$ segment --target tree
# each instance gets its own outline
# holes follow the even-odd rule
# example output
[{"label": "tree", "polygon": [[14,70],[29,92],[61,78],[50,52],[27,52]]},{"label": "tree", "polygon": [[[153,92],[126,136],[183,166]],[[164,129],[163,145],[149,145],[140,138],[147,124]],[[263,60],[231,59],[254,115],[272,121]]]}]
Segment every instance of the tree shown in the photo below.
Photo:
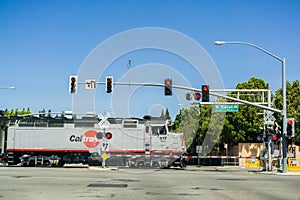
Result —
[{"label": "tree", "polygon": [[[287,82],[286,87],[286,97],[287,111],[287,115],[288,119],[290,117],[295,118],[295,138],[294,136],[293,141],[296,145],[300,145],[300,84],[298,79],[291,84],[290,82]],[[282,96],[282,88],[281,88],[276,91],[275,101],[274,102],[274,107],[281,110],[282,108],[282,101],[283,97]],[[276,115],[277,118],[281,118],[282,116],[278,114],[279,115]]]},{"label": "tree", "polygon": [[171,118],[170,114],[168,110],[168,109],[167,107],[165,113],[163,108],[161,114],[161,116],[159,117],[164,118],[170,120],[171,120]]},{"label": "tree", "polygon": [[26,111],[24,107],[21,111],[17,108],[15,109],[11,109],[11,111],[8,111],[8,109],[5,110],[4,115],[5,117],[9,117],[21,115],[32,114],[29,108],[28,107]]},{"label": "tree", "polygon": [[[230,147],[241,142],[257,142],[257,136],[262,133],[261,127],[263,127],[263,116],[258,113],[263,113],[263,109],[258,108],[251,106],[239,104],[239,112],[227,112],[223,127],[217,127],[213,127],[216,131],[222,128],[222,133],[218,140],[212,142],[216,142],[217,146],[223,146],[222,143],[227,143]],[[217,119],[211,119],[211,112],[212,110],[210,105],[203,106],[193,106],[187,109],[181,109],[179,114],[176,117],[173,124],[173,130],[184,133],[187,146],[193,153],[196,145],[202,144],[205,137],[211,137],[206,134],[211,120],[219,120]],[[292,83],[287,82],[287,117],[291,117],[295,118],[295,137],[292,139],[295,144],[300,145],[300,84],[298,79]],[[238,83],[235,89],[268,89],[268,84],[262,79],[252,77],[246,82]],[[276,91],[275,96],[272,96],[274,103],[273,107],[282,110],[282,90],[281,88]],[[251,93],[247,93],[244,95],[238,98],[252,102],[261,102],[263,96]],[[279,120],[283,117],[279,114],[273,114]],[[238,97],[235,93],[228,94],[233,97]],[[267,94],[264,97],[264,102],[267,102]]]},{"label": "tree", "polygon": [[185,137],[185,142],[187,146],[188,149],[193,149],[194,145],[195,147],[195,142],[198,142],[199,137],[200,125],[199,127],[200,120],[202,117],[200,115],[200,110],[198,106],[193,106],[187,109],[181,109],[179,114],[176,117],[173,124],[173,130],[184,133]]},{"label": "tree", "polygon": [[[263,117],[257,113],[263,113],[263,110],[252,106],[244,105],[239,105],[239,112],[227,112],[223,127],[214,126],[210,127],[215,133],[222,129],[222,133],[217,140],[213,139],[212,143],[216,143],[216,146],[224,146],[220,144],[226,143],[232,146],[240,142],[256,142],[256,138],[261,132],[260,127],[263,127]],[[212,105],[203,105],[199,107],[197,106],[193,106],[188,109],[181,109],[179,114],[175,118],[173,127],[176,131],[184,133],[187,146],[193,153],[196,145],[201,145],[206,137],[213,138],[215,137],[206,134],[208,130],[210,123],[218,124],[213,121],[216,121],[220,119],[211,119]],[[268,84],[264,80],[256,78],[251,78],[246,82],[238,83],[235,89],[268,89]],[[263,97],[258,94],[249,93],[239,98],[241,99],[254,102],[260,102]],[[230,96],[234,97],[238,96],[235,93],[231,93]],[[264,102],[268,102],[266,98]]]},{"label": "tree", "polygon": [[[260,127],[264,126],[263,125],[263,117],[257,114],[264,112],[263,110],[252,106],[244,105],[239,105],[239,112],[227,113],[223,130],[221,137],[221,141],[230,145],[234,145],[240,142],[257,142],[257,137],[261,132]],[[238,83],[235,89],[268,89],[268,84],[264,80],[252,77],[246,82]],[[245,100],[252,102],[260,102],[262,97],[260,94],[246,93],[239,98]],[[267,100],[265,98],[265,103]]]}]

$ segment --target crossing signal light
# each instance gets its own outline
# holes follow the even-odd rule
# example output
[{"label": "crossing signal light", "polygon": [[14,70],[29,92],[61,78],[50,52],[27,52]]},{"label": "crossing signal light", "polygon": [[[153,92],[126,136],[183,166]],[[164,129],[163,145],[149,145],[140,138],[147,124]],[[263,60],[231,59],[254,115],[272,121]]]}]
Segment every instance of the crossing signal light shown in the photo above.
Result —
[{"label": "crossing signal light", "polygon": [[77,94],[78,86],[78,76],[70,76],[70,82],[69,87],[70,85],[69,90],[72,95],[73,94]]},{"label": "crossing signal light", "polygon": [[277,142],[278,138],[278,136],[277,135],[273,135],[272,140],[274,141],[272,142]]},{"label": "crossing signal light", "polygon": [[101,132],[97,132],[96,137],[98,139],[102,139],[103,137],[103,133]]},{"label": "crossing signal light", "polygon": [[202,102],[209,102],[209,86],[207,85],[202,85]]},{"label": "crossing signal light", "polygon": [[286,128],[287,133],[287,137],[294,137],[295,133],[295,125],[294,118],[288,118],[286,122],[286,124],[287,130]]},{"label": "crossing signal light", "polygon": [[192,98],[192,94],[190,93],[186,93],[186,100],[190,101]]},{"label": "crossing signal light", "polygon": [[113,77],[109,76],[107,76],[106,79],[106,93],[111,93],[113,90]]},{"label": "crossing signal light", "polygon": [[292,145],[292,141],[293,143],[292,138],[287,138],[286,141],[287,146],[290,145]]},{"label": "crossing signal light", "polygon": [[194,99],[198,101],[200,100],[201,96],[201,94],[197,92],[195,93],[194,94]]},{"label": "crossing signal light", "polygon": [[165,95],[167,96],[171,96],[172,94],[172,79],[165,79]]},{"label": "crossing signal light", "polygon": [[112,133],[111,132],[107,132],[106,134],[105,132],[105,138],[107,139],[111,139],[112,137]]},{"label": "crossing signal light", "polygon": [[280,138],[280,134],[276,134],[272,135],[272,140],[275,144],[276,143],[278,142]]}]

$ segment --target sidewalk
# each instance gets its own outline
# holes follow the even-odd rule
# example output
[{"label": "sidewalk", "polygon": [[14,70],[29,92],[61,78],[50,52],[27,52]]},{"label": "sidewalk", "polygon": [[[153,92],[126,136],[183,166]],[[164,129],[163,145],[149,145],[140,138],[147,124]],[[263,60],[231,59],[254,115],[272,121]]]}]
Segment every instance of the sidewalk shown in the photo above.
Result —
[{"label": "sidewalk", "polygon": [[199,171],[219,171],[224,172],[228,171],[235,172],[257,173],[261,174],[280,175],[281,175],[300,176],[300,171],[287,171],[287,173],[282,173],[275,171],[263,171],[259,168],[248,168],[237,166],[201,166],[199,167],[195,165],[188,165],[186,169],[184,170]]}]

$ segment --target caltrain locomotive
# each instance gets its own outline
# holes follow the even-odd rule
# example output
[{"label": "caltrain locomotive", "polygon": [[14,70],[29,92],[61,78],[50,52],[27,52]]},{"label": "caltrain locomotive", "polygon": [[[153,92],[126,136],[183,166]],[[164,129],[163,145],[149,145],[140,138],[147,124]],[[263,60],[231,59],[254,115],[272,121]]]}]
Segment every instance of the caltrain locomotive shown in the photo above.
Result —
[{"label": "caltrain locomotive", "polygon": [[92,165],[101,165],[105,164],[111,166],[144,167],[159,167],[164,168],[174,166],[184,167],[185,163],[182,156],[186,150],[183,133],[173,133],[169,131],[170,121],[165,119],[146,116],[142,119],[136,118],[113,118],[103,117],[100,119],[94,116],[86,116],[79,119],[62,117],[53,117],[25,117],[7,119],[1,122],[0,137],[0,156],[2,153],[2,160],[6,160],[9,165],[21,164],[24,166],[49,165],[54,166],[62,166],[68,163],[80,163]]}]

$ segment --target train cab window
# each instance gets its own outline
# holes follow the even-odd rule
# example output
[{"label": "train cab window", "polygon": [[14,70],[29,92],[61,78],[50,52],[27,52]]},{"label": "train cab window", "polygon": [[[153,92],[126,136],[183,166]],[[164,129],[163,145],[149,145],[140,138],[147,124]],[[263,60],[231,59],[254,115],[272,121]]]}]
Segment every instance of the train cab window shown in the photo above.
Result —
[{"label": "train cab window", "polygon": [[167,133],[166,127],[164,125],[160,130],[159,134],[162,135],[166,135]]},{"label": "train cab window", "polygon": [[161,135],[166,135],[167,133],[166,127],[164,126],[152,126],[152,135],[156,136]]}]

